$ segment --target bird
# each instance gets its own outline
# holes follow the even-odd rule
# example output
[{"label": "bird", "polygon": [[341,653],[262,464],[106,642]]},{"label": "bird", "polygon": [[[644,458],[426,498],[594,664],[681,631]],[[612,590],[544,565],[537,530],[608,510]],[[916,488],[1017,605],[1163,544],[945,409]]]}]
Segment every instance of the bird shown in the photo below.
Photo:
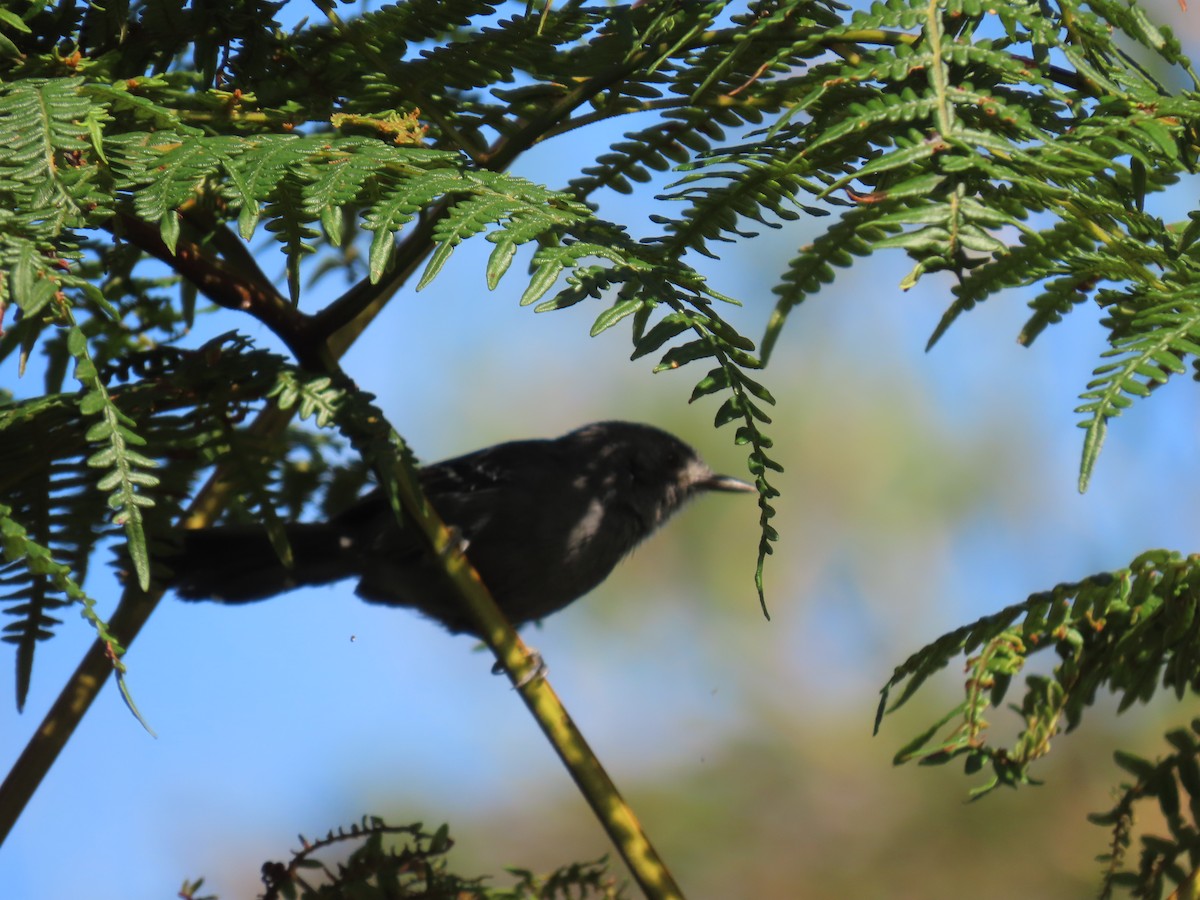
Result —
[{"label": "bird", "polygon": [[[588,424],[555,439],[530,439],[502,443],[420,468],[419,479],[424,494],[452,532],[513,627],[545,618],[574,602],[605,580],[615,566],[692,498],[705,492],[756,492],[756,486],[712,471],[691,446],[658,427],[623,421],[607,421]],[[265,599],[299,587],[357,578],[356,595],[369,602],[414,609],[452,632],[479,635],[477,626],[415,527],[400,527],[382,490],[376,488],[327,521],[289,523],[284,527],[294,562],[285,566],[263,527],[228,525],[182,531],[177,547],[163,559],[170,572],[167,581],[181,599],[241,604]]]}]

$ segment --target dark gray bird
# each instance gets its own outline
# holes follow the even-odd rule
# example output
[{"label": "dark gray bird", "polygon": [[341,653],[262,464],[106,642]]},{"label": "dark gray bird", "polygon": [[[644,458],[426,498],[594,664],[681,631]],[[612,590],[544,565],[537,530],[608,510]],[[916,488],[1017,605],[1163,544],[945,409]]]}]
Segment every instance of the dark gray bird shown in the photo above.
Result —
[{"label": "dark gray bird", "polygon": [[[439,515],[461,535],[467,555],[514,627],[558,611],[600,584],[624,556],[651,534],[692,497],[705,491],[755,491],[751,484],[713,473],[691,447],[664,431],[647,425],[611,421],[591,424],[553,440],[521,440],[497,445],[420,469],[421,486]],[[415,530],[398,527],[384,495],[377,489],[328,522],[289,524],[286,529],[295,564],[285,568],[260,527],[226,526],[183,532],[181,550],[164,560],[174,573],[171,585],[183,599],[241,603],[263,599],[296,587],[358,577],[357,594],[368,601],[417,609],[454,633],[475,631],[473,624]]]}]

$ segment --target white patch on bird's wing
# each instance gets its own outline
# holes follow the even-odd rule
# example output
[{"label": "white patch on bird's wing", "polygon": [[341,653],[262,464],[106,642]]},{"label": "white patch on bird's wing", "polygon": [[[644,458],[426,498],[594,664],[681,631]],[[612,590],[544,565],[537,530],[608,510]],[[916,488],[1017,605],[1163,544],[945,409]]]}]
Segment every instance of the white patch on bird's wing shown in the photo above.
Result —
[{"label": "white patch on bird's wing", "polygon": [[590,502],[586,512],[573,526],[567,538],[567,554],[577,553],[601,528],[605,510],[603,502],[597,498],[593,498]]}]

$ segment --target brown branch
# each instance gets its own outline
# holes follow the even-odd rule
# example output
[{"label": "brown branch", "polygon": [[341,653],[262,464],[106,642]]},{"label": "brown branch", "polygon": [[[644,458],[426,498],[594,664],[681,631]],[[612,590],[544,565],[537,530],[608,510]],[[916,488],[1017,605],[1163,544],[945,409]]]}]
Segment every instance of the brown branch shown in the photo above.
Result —
[{"label": "brown branch", "polygon": [[163,240],[157,228],[130,214],[120,214],[109,227],[115,235],[128,240],[140,249],[163,262],[195,286],[200,293],[221,307],[247,313],[262,323],[284,342],[301,367],[318,372],[327,368],[328,356],[324,334],[316,327],[313,319],[292,305],[268,284],[232,271],[227,264],[205,252],[201,246],[183,236],[179,239],[173,252]]},{"label": "brown branch", "polygon": [[[363,279],[351,287],[340,297],[315,314],[311,319],[314,332],[330,338],[352,323],[358,321],[367,310],[380,309],[411,275],[419,264],[433,249],[432,232],[434,223],[446,214],[447,204],[443,202],[421,216],[415,228],[398,243],[394,252],[391,273],[377,284],[373,284],[367,279]],[[339,335],[339,343],[345,338]]]},{"label": "brown branch", "polygon": [[224,222],[211,215],[202,215],[196,210],[184,206],[181,210],[185,223],[210,240],[212,245],[216,248],[229,265],[235,267],[239,277],[253,281],[266,290],[271,290],[271,281],[264,272],[244,241]]}]

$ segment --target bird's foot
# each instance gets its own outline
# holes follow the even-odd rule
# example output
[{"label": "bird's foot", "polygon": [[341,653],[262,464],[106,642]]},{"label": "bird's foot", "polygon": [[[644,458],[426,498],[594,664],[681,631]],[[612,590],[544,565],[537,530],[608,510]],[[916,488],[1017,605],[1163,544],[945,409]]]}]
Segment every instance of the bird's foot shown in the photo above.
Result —
[{"label": "bird's foot", "polygon": [[[548,668],[541,654],[536,650],[530,649],[525,661],[526,665],[524,673],[520,675],[514,685],[514,689],[521,689],[536,679],[545,677]],[[497,675],[504,674],[506,670],[498,660],[492,667],[492,674]]]},{"label": "bird's foot", "polygon": [[450,557],[456,555],[462,556],[466,554],[470,544],[470,541],[463,534],[460,528],[454,525],[447,525],[447,530],[449,534],[449,540],[441,552],[443,557]]}]

